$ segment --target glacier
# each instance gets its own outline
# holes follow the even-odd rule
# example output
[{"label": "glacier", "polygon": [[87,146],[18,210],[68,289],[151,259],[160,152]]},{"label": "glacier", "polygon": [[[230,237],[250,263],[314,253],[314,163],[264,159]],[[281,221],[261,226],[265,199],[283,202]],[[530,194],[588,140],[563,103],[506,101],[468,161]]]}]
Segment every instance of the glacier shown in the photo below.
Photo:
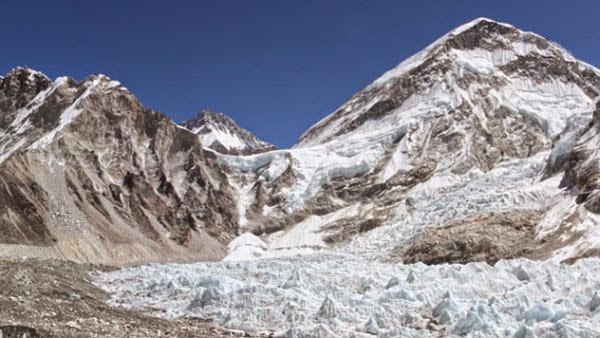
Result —
[{"label": "glacier", "polygon": [[553,336],[560,337],[597,337],[600,333],[600,311],[598,291],[600,287],[600,259],[581,259],[571,266],[548,262],[538,262],[521,259],[499,261],[493,267],[483,262],[460,265],[388,264],[355,256],[329,253],[282,259],[267,259],[251,261],[161,265],[153,264],[129,268],[97,276],[96,282],[113,294],[112,304],[145,311],[166,318],[183,316],[211,320],[230,329],[240,330],[252,335],[271,334],[277,337],[425,337],[442,335],[476,337],[488,336],[503,337]]}]

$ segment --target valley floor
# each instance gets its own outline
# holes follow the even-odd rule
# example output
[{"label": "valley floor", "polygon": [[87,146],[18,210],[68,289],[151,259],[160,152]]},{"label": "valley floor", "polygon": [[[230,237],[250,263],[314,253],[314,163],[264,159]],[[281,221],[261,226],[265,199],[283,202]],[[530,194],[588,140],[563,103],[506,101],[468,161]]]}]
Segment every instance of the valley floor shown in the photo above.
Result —
[{"label": "valley floor", "polygon": [[90,282],[90,273],[96,271],[110,272],[109,268],[54,260],[45,260],[28,259],[11,261],[4,260],[0,261],[0,338],[14,338],[116,337],[227,337],[228,333],[206,322],[190,319],[167,320],[149,316],[133,310],[111,307],[106,302],[111,296]]}]

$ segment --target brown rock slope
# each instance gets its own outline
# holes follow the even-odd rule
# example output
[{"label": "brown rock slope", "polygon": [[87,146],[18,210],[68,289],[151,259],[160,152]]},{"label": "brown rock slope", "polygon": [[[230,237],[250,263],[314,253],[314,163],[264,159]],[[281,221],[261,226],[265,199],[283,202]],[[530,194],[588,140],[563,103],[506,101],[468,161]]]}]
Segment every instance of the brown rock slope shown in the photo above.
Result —
[{"label": "brown rock slope", "polygon": [[16,68],[0,81],[0,196],[0,255],[58,257],[82,261],[123,264],[147,261],[218,259],[225,253],[221,243],[229,239],[236,231],[237,219],[231,190],[213,154],[204,150],[198,137],[173,123],[168,117],[143,107],[135,97],[117,82],[101,75],[93,76],[79,83],[67,78],[60,78],[51,83],[43,74],[24,68]]},{"label": "brown rock slope", "polygon": [[88,274],[107,268],[56,260],[40,260],[30,259],[15,261],[0,261],[0,338],[44,338],[133,337],[199,337],[223,337],[232,336],[227,331],[200,320],[187,319],[175,320],[165,320],[145,315],[135,311],[110,307],[106,303],[110,295],[93,285]]}]

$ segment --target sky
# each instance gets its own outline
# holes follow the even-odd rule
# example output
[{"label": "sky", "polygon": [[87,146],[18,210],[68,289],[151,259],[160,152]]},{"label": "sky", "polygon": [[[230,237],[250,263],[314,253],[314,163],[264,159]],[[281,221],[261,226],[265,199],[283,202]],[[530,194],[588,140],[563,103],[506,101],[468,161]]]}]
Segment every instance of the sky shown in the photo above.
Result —
[{"label": "sky", "polygon": [[81,80],[92,73],[101,73],[121,82],[137,96],[145,106],[169,115],[177,122],[182,122],[204,108],[226,113],[260,138],[281,147],[291,147],[306,129],[332,112],[352,95],[366,86],[380,75],[456,26],[481,16],[510,23],[522,29],[536,32],[558,43],[586,62],[600,67],[600,1],[556,0],[533,1],[523,0],[486,1],[468,0],[370,1],[286,0],[156,1],[126,0],[81,1],[53,0],[1,0],[0,5],[0,73],[6,73],[15,66],[25,65],[45,73],[52,78],[65,75]]}]

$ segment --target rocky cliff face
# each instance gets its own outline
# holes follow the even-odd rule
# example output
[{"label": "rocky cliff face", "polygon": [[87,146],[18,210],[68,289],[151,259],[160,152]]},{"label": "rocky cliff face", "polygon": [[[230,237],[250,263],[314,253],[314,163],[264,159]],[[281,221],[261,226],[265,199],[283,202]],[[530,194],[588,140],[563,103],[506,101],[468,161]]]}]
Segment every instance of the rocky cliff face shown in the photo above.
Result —
[{"label": "rocky cliff face", "polygon": [[203,144],[207,147],[223,154],[246,155],[260,153],[276,149],[276,147],[270,144],[260,140],[252,133],[240,127],[229,117],[224,114],[215,112],[208,110],[203,110],[193,118],[184,122],[183,126],[201,137]]},{"label": "rocky cliff face", "polygon": [[231,188],[214,155],[204,150],[198,136],[178,126],[165,116],[143,107],[132,94],[117,82],[100,75],[91,77],[79,83],[67,78],[60,78],[53,82],[41,74],[24,68],[17,68],[3,78],[0,87],[1,114],[2,118],[0,145],[2,152],[0,167],[0,243],[4,254],[22,255],[57,256],[79,260],[123,264],[139,261],[160,260],[219,259],[223,254],[222,244],[236,232],[237,220]]}]

